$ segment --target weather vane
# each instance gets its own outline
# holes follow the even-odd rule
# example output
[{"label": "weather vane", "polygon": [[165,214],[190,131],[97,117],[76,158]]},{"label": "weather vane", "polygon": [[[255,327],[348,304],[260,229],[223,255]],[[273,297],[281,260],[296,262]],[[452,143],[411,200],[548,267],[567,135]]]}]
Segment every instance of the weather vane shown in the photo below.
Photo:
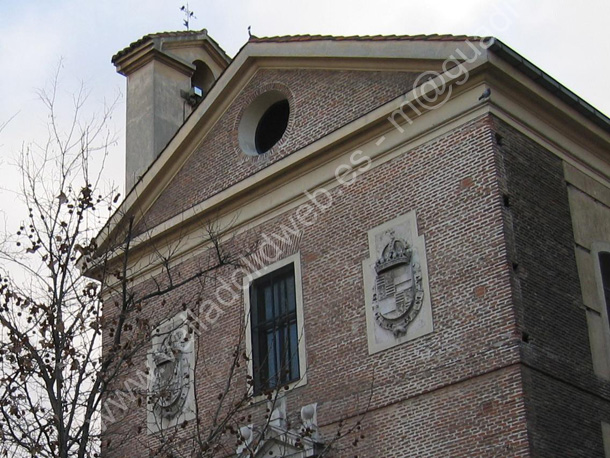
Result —
[{"label": "weather vane", "polygon": [[190,30],[190,22],[191,18],[196,20],[196,16],[195,16],[193,11],[191,10],[190,10],[188,2],[179,9],[184,12],[185,18],[183,21],[183,25],[185,26],[187,30]]}]

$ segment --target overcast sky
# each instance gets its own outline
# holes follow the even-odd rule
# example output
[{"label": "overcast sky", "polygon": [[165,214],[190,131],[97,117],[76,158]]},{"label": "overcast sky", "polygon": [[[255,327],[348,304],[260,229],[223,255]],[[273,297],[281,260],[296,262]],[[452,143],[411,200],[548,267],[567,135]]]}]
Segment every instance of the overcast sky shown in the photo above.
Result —
[{"label": "overcast sky", "polygon": [[[313,0],[299,2],[283,0],[247,0],[219,1],[190,0],[189,5],[195,14],[191,29],[207,28],[210,34],[232,57],[247,40],[247,26],[258,36],[293,34],[327,34],[340,35],[440,33],[494,35],[606,114],[610,114],[610,94],[607,88],[607,75],[610,71],[608,30],[610,0],[509,0],[505,1],[459,0],[414,1]],[[179,0],[0,0],[0,125],[12,116],[17,115],[0,135],[0,187],[15,188],[11,179],[15,174],[10,165],[23,142],[43,139],[46,114],[37,100],[36,91],[48,81],[61,58],[63,62],[62,93],[75,92],[82,80],[90,90],[90,99],[94,106],[125,92],[125,79],[116,73],[110,59],[113,54],[147,33],[183,29],[180,7],[185,3]],[[112,120],[120,142],[113,151],[107,177],[122,187],[124,179],[124,121],[125,101],[123,97]],[[0,195],[0,209],[11,219],[13,198],[4,190]]]}]

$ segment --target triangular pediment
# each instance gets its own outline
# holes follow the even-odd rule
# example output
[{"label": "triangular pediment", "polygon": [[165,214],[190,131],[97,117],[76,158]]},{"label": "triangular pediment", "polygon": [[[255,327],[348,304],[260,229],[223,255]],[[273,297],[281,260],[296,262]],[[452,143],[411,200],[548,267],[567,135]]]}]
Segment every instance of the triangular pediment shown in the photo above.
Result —
[{"label": "triangular pediment", "polygon": [[[420,73],[414,71],[342,70],[328,70],[303,68],[287,69],[260,68],[226,108],[210,130],[189,153],[181,168],[177,170],[136,225],[136,233],[142,233],[194,207],[198,204],[281,161],[301,149],[316,142],[391,100],[395,99],[412,89]],[[248,109],[269,94],[285,99],[290,106],[286,129],[278,143],[270,150],[263,154],[250,153],[241,143],[239,137]]]},{"label": "triangular pediment", "polygon": [[[179,214],[235,186],[295,152],[336,132],[358,119],[365,119],[370,112],[412,90],[422,72],[442,70],[442,62],[464,42],[465,37],[446,37],[442,40],[417,37],[396,37],[335,40],[327,37],[315,37],[306,41],[292,41],[284,39],[253,39],[239,52],[206,96],[132,190],[100,236],[100,247],[130,217],[134,216],[136,232],[152,231],[162,225],[167,229],[170,220]],[[241,154],[237,137],[240,114],[255,97],[265,90],[282,90],[291,101],[291,120],[281,146],[269,155],[254,158]]]}]

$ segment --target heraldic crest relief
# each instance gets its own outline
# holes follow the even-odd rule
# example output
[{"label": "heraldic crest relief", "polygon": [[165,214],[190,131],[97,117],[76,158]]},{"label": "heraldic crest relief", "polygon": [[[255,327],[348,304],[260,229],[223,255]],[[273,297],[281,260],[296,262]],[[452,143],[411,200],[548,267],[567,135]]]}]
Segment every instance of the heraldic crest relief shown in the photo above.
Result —
[{"label": "heraldic crest relief", "polygon": [[185,313],[180,313],[172,319],[166,321],[156,328],[153,335],[152,349],[148,356],[150,375],[149,389],[148,414],[149,432],[154,432],[175,424],[178,420],[182,421],[186,420],[192,403],[193,393],[193,380],[194,348],[192,334],[189,334]]},{"label": "heraldic crest relief", "polygon": [[432,321],[426,265],[424,236],[417,236],[415,212],[404,215],[369,231],[369,244],[370,258],[363,262],[365,290],[365,299],[367,310],[367,330],[369,339],[369,352],[374,353],[428,333],[432,331]]},{"label": "heraldic crest relief", "polygon": [[376,320],[381,327],[390,331],[396,336],[404,335],[407,331],[407,327],[414,319],[422,308],[424,294],[422,285],[421,266],[414,261],[413,250],[406,241],[392,237],[391,241],[387,244],[375,265],[376,279],[373,297],[373,309]]}]

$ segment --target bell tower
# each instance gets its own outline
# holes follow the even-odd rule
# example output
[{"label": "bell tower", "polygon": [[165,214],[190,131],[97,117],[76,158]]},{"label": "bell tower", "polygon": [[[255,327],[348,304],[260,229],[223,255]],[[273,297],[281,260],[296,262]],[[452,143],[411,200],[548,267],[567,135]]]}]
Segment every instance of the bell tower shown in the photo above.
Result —
[{"label": "bell tower", "polygon": [[200,31],[166,32],[147,35],[117,53],[111,60],[118,72],[127,77],[126,122],[126,182],[125,191],[129,192],[135,184],[165,147],[198,103],[207,93],[231,60],[204,29]]}]

